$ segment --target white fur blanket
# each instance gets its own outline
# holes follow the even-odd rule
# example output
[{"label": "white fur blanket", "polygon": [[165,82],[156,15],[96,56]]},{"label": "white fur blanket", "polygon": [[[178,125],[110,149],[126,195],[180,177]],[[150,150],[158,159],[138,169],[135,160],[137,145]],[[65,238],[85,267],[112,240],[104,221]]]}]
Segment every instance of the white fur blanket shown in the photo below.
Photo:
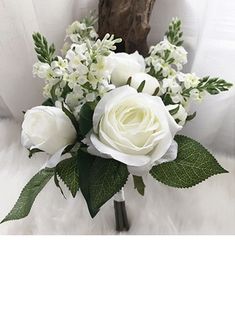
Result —
[{"label": "white fur blanket", "polygon": [[[183,190],[171,188],[158,183],[150,176],[146,180],[146,194],[143,198],[134,190],[130,179],[125,189],[128,212],[131,225],[130,231],[126,234],[235,234],[235,159],[222,156],[217,154],[217,158],[220,162],[231,173],[213,177],[194,188]],[[10,222],[0,225],[0,234],[115,234],[114,214],[112,201],[108,202],[94,219],[90,217],[83,198],[80,194],[74,199],[67,194],[67,201],[63,198],[52,180],[37,198],[29,216],[23,220]],[[8,213],[15,202],[22,188],[29,179],[36,173],[46,160],[45,154],[37,154],[30,160],[27,156],[27,152],[20,144],[20,125],[10,120],[0,120],[0,215],[1,219]]]}]

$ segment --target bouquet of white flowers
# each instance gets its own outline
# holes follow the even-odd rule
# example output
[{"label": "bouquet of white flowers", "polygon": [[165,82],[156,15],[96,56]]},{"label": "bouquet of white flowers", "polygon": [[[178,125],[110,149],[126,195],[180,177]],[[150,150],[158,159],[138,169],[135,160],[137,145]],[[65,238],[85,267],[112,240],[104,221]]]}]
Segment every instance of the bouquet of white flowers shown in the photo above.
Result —
[{"label": "bouquet of white flowers", "polygon": [[80,22],[76,21],[66,30],[66,40],[61,56],[55,54],[54,44],[49,45],[45,37],[38,33],[33,35],[38,62],[34,64],[33,74],[43,79],[45,83],[43,94],[46,100],[41,106],[34,107],[26,112],[22,126],[22,143],[29,151],[29,157],[42,150],[51,156],[45,165],[26,185],[14,207],[2,222],[24,218],[28,215],[37,195],[52,177],[62,193],[61,181],[67,186],[74,198],[80,189],[86,201],[91,216],[95,217],[102,205],[114,196],[118,202],[117,192],[123,201],[121,192],[130,174],[133,178],[134,186],[140,194],[144,195],[145,185],[142,177],[148,173],[156,180],[172,187],[185,188],[193,186],[213,175],[227,172],[205,148],[196,141],[178,133],[186,123],[194,118],[196,113],[190,114],[190,104],[192,100],[200,101],[206,93],[215,94],[228,90],[232,85],[221,79],[206,77],[200,78],[193,73],[184,73],[182,70],[187,61],[187,53],[183,47],[181,24],[180,20],[173,19],[162,42],[150,48],[148,56],[145,58],[137,52],[131,54],[114,52],[121,39],[115,39],[113,35],[106,34],[103,39],[99,39],[94,27],[95,19],[86,18]]}]

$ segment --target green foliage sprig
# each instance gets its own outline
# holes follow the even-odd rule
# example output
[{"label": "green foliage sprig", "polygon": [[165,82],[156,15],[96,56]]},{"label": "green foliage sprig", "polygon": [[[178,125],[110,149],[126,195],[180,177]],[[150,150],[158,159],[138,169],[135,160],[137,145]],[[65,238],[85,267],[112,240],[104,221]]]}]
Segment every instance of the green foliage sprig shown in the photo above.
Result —
[{"label": "green foliage sprig", "polygon": [[215,95],[220,93],[221,92],[229,90],[233,85],[232,83],[227,82],[223,79],[217,78],[211,78],[208,76],[200,79],[197,87],[191,87],[188,89],[184,89],[182,93],[183,96],[186,97],[190,97],[190,94],[191,90],[196,89],[200,92],[207,92],[212,95]]},{"label": "green foliage sprig", "polygon": [[233,85],[234,84],[225,81],[225,80],[218,78],[211,78],[208,76],[200,79],[200,82],[197,88],[200,91],[207,91],[209,94],[214,95],[219,94],[220,92],[229,90]]},{"label": "green foliage sprig", "polygon": [[54,44],[49,45],[45,37],[39,33],[37,32],[32,35],[34,42],[35,46],[35,50],[37,54],[37,57],[40,62],[51,64],[51,63],[54,59],[55,48]]},{"label": "green foliage sprig", "polygon": [[170,43],[177,46],[181,46],[183,44],[183,40],[182,39],[183,33],[181,30],[181,20],[177,19],[179,18],[174,18],[169,25],[168,31],[165,34],[167,38]]}]

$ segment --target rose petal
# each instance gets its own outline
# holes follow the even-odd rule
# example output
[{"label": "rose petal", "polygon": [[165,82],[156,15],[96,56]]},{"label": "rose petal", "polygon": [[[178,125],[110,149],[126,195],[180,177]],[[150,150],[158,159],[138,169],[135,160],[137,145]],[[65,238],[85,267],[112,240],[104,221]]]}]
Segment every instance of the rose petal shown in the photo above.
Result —
[{"label": "rose petal", "polygon": [[113,158],[128,165],[138,166],[142,166],[147,164],[150,160],[151,159],[147,156],[140,155],[136,156],[137,155],[131,155],[123,153],[104,144],[100,142],[96,135],[93,132],[90,137],[91,142],[96,149],[100,152],[104,154],[109,155]]}]

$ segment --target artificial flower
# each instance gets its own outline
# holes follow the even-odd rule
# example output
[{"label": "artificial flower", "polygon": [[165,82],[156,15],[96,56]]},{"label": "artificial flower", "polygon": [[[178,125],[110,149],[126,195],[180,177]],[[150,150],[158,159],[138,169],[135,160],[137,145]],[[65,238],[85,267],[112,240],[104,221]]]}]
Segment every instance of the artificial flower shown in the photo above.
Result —
[{"label": "artificial flower", "polygon": [[111,53],[107,59],[110,61],[108,62],[112,64],[113,68],[111,75],[111,79],[112,83],[116,86],[121,86],[126,84],[129,78],[130,77],[139,72],[144,72],[145,70],[145,62],[143,57],[136,51],[136,52],[132,54],[122,53]]},{"label": "artificial flower", "polygon": [[84,142],[89,145],[88,151],[102,157],[111,157],[128,165],[130,169],[134,168],[140,174],[150,169],[155,164],[165,161],[164,157],[172,146],[174,150],[169,158],[168,156],[166,161],[174,160],[178,152],[173,140],[175,135],[182,127],[178,125],[167,110],[160,97],[156,96],[151,96],[144,93],[139,93],[133,88],[126,85],[115,89],[105,95],[96,106],[93,117],[93,128],[92,132],[88,134]]},{"label": "artificial flower", "polygon": [[159,91],[159,83],[157,79],[150,75],[145,73],[135,73],[135,74],[131,76],[130,82],[130,86],[136,89],[138,89],[143,82],[144,80],[144,85],[142,91],[144,93],[146,93],[152,95],[157,92],[158,89]]},{"label": "artificial flower", "polygon": [[22,143],[26,148],[31,149],[36,148],[44,151],[51,155],[55,153],[59,150],[67,145],[71,144],[75,141],[76,137],[76,132],[70,120],[60,108],[47,106],[36,106],[26,112],[22,126],[22,133],[21,137]]}]

